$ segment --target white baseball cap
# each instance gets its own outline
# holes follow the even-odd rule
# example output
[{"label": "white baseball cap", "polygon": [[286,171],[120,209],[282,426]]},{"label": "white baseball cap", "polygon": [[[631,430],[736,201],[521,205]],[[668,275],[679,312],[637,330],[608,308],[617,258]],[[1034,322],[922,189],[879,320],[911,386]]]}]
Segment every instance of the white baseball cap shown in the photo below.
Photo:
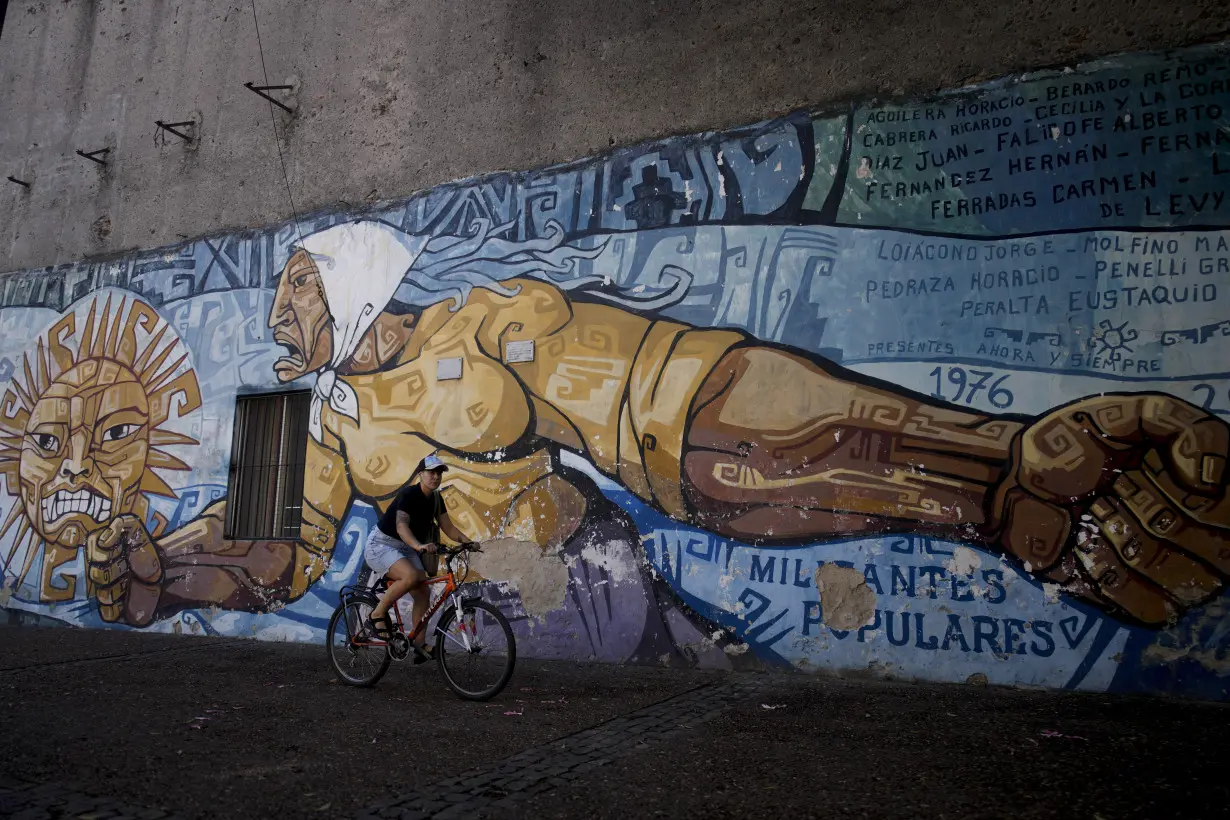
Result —
[{"label": "white baseball cap", "polygon": [[422,469],[426,471],[447,471],[448,467],[435,455],[433,454],[425,457],[422,464]]}]

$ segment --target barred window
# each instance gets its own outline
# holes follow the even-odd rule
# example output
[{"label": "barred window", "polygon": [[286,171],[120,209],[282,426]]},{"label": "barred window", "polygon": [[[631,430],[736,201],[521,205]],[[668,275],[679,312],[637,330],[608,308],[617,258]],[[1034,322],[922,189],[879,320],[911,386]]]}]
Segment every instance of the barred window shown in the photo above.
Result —
[{"label": "barred window", "polygon": [[299,537],[310,402],[310,391],[243,396],[237,399],[228,490],[227,537],[258,539]]}]

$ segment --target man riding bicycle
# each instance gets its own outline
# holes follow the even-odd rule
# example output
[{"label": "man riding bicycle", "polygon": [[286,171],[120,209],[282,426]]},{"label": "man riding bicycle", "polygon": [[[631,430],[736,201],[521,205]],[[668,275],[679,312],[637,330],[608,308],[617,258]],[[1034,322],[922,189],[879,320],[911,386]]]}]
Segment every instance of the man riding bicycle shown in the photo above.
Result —
[{"label": "man riding bicycle", "polygon": [[[369,627],[381,640],[388,640],[393,630],[387,611],[408,591],[413,598],[412,619],[416,624],[430,605],[430,592],[426,585],[429,562],[434,570],[435,561],[429,557],[437,552],[440,531],[458,543],[467,540],[449,519],[438,490],[447,467],[436,455],[428,455],[419,464],[407,484],[380,518],[365,544],[364,559],[378,577],[387,576],[389,581],[387,590],[369,616]],[[415,639],[419,650],[414,663],[421,663],[431,657],[425,645],[426,629]]]}]

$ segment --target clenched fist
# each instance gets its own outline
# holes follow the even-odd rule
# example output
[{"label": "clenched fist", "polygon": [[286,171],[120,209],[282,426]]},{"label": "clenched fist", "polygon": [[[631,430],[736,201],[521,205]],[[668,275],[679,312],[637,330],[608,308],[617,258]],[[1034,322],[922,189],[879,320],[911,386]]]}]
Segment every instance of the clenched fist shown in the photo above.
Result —
[{"label": "clenched fist", "polygon": [[1230,572],[1230,501],[1227,497],[1226,461],[1230,447],[1230,426],[1191,404],[1166,395],[1149,393],[1090,397],[1050,412],[1023,430],[1014,441],[1007,476],[996,490],[992,510],[992,534],[1001,547],[1024,562],[1027,569],[1075,594],[1146,624],[1159,625],[1221,590]]},{"label": "clenched fist", "polygon": [[116,517],[107,527],[91,535],[87,542],[88,575],[94,586],[102,619],[109,622],[121,622],[134,626],[146,626],[154,619],[161,591],[163,576],[161,559],[154,542],[139,519],[130,513]]}]

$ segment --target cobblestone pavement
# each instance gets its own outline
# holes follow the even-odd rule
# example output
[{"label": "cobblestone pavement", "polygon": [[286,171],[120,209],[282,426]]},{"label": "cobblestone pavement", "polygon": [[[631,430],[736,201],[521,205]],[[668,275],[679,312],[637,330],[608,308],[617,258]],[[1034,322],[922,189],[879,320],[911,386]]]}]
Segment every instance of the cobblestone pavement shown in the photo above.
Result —
[{"label": "cobblestone pavement", "polygon": [[737,677],[701,686],[553,742],[521,752],[504,761],[435,783],[430,787],[373,806],[357,814],[358,818],[397,818],[401,819],[466,817],[487,808],[514,809],[518,802],[574,781],[590,771],[687,731],[764,690],[765,684],[763,677]]},{"label": "cobblestone pavement", "polygon": [[65,790],[54,784],[39,784],[21,781],[0,774],[0,818],[10,818],[14,820],[56,820],[71,818],[78,820],[172,820],[175,815],[160,809],[147,809],[124,805],[113,800]]},{"label": "cobblestone pavement", "polygon": [[[350,817],[367,806],[490,765],[725,677],[714,671],[520,660],[510,685],[493,702],[477,704],[459,700],[444,684],[435,665],[395,665],[377,687],[362,690],[340,685],[329,667],[324,649],[318,645],[104,631],[0,627],[0,773],[7,778],[0,818],[31,810],[28,817],[70,817],[98,810],[126,816],[158,808],[189,820],[223,817]],[[105,808],[90,794],[110,799]]]},{"label": "cobblestone pavement", "polygon": [[395,666],[376,688],[339,686],[321,646],[123,632],[0,627],[0,818],[292,818],[533,817],[537,820],[617,820],[652,816],[706,820],[765,816],[820,817],[829,820],[934,817],[949,820],[1183,818],[1224,818],[1230,795],[1221,749],[1230,735],[1230,706],[1162,698],[898,682],[859,678],[533,661],[519,662],[513,681],[494,701],[479,704],[456,699],[433,666]]}]

